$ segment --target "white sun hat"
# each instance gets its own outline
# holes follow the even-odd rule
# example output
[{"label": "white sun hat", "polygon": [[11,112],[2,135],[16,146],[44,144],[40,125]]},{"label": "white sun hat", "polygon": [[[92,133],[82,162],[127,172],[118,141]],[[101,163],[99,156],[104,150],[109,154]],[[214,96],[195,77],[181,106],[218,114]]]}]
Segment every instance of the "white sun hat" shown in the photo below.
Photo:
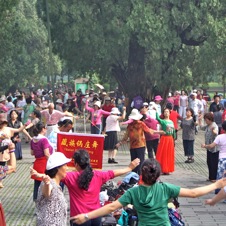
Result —
[{"label": "white sun hat", "polygon": [[5,96],[1,96],[0,101],[1,102],[6,101],[6,100]]},{"label": "white sun hat", "polygon": [[72,160],[68,158],[62,153],[60,152],[55,152],[51,155],[50,156],[47,162],[46,170],[50,170],[59,166],[61,166],[65,164],[70,162]]},{"label": "white sun hat", "polygon": [[56,103],[62,104],[64,102],[60,99],[58,99],[57,98]]},{"label": "white sun hat", "polygon": [[121,113],[118,109],[117,107],[113,107],[111,110],[111,114],[120,114]]},{"label": "white sun hat", "polygon": [[155,105],[155,102],[151,101],[150,103],[149,101],[149,106],[151,106]]},{"label": "white sun hat", "polygon": [[99,107],[100,109],[101,106],[101,102],[100,101],[96,101],[96,103],[95,101],[93,105],[95,105]]},{"label": "white sun hat", "polygon": [[141,115],[137,109],[133,109],[131,112],[130,116],[129,114],[129,119],[138,120],[139,120],[143,117],[142,113]]},{"label": "white sun hat", "polygon": [[157,109],[157,104],[156,106],[155,102],[151,101],[149,104],[149,109],[152,110],[153,108]]},{"label": "white sun hat", "polygon": [[106,97],[105,100],[106,101],[111,101],[111,98],[110,97]]},{"label": "white sun hat", "polygon": [[197,93],[194,93],[194,92],[189,95],[191,96],[197,96]]}]

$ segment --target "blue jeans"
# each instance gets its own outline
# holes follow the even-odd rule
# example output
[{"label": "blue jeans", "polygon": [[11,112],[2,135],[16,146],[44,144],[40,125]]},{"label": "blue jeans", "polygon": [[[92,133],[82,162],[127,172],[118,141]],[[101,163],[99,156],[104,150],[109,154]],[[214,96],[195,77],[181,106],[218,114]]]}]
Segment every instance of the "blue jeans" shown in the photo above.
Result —
[{"label": "blue jeans", "polygon": [[[226,169],[226,158],[220,158],[218,161],[217,177],[217,181],[218,180],[224,177],[224,172]],[[215,192],[216,195],[220,190],[221,189],[216,189]]]},{"label": "blue jeans", "polygon": [[35,180],[34,181],[34,185],[33,196],[33,200],[36,201],[37,200],[38,192],[39,187],[41,183],[41,181]]},{"label": "blue jeans", "polygon": [[101,125],[95,125],[95,126],[91,124],[91,134],[101,134]]},{"label": "blue jeans", "polygon": [[21,142],[17,142],[16,144],[15,142],[15,155],[17,160],[22,159],[22,151]]}]

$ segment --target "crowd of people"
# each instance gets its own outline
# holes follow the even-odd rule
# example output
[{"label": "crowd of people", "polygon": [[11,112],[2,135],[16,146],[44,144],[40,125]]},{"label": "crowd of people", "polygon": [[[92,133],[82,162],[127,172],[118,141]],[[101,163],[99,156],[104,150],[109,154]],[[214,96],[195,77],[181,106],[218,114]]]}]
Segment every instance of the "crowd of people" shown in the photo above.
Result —
[{"label": "crowd of people", "polygon": [[[205,96],[198,90],[193,90],[189,95],[184,91],[172,93],[164,100],[160,95],[156,95],[152,100],[148,101],[140,96],[134,97],[130,107],[125,97],[117,92],[113,96],[102,90],[99,94],[91,90],[86,90],[84,95],[80,89],[75,92],[68,90],[63,93],[58,91],[54,94],[49,91],[39,90],[28,93],[16,91],[12,96],[11,92],[6,96],[0,96],[0,133],[1,139],[0,168],[1,172],[0,187],[4,187],[2,181],[6,175],[16,171],[16,160],[23,160],[20,131],[24,133],[25,143],[30,142],[31,155],[35,157],[34,164],[31,170],[31,176],[34,181],[33,199],[37,208],[37,221],[39,225],[66,225],[66,210],[67,206],[62,192],[63,184],[67,186],[70,198],[71,224],[74,226],[81,223],[85,225],[100,225],[102,215],[130,203],[142,210],[142,200],[136,200],[137,194],[141,192],[148,193],[154,186],[156,190],[167,189],[168,193],[163,197],[164,203],[155,210],[160,211],[156,219],[154,220],[152,210],[149,217],[143,218],[142,212],[137,214],[144,220],[139,224],[146,225],[147,219],[151,222],[161,218],[168,226],[168,221],[166,217],[166,199],[179,196],[188,197],[197,197],[216,189],[216,197],[206,203],[212,205],[222,198],[224,189],[218,190],[226,185],[223,178],[226,167],[226,145],[224,137],[226,132],[226,112],[220,95],[214,95],[212,104],[208,107],[209,96]],[[73,156],[76,172],[67,172],[66,163],[70,162],[63,154],[57,152],[57,132],[74,132],[74,122],[81,117],[90,123],[90,134],[105,134],[104,150],[108,151],[108,164],[117,164],[116,157],[118,148],[124,143],[129,141],[130,157],[130,166],[124,169],[105,172],[94,171],[90,164],[90,158],[87,151],[83,150],[76,151]],[[195,162],[194,137],[201,130],[205,130],[205,143],[201,145],[207,152],[207,165],[209,172],[207,180],[215,184],[201,188],[190,190],[166,184],[166,188],[161,187],[156,181],[160,175],[169,175],[174,172],[175,160],[175,148],[178,130],[182,130],[182,136],[185,158],[185,163],[191,164]],[[112,204],[99,211],[99,196],[100,188],[106,181],[130,171],[132,171],[141,176],[142,185],[135,189]],[[120,127],[126,125],[125,133],[122,139],[117,138]],[[148,208],[158,201],[150,198]],[[128,115],[128,121],[123,121],[126,117],[126,110],[132,108]],[[56,218],[52,209],[62,213]],[[149,160],[144,160],[147,152]],[[87,206],[83,204],[86,199]],[[46,200],[51,199],[51,204]],[[89,220],[89,224],[83,223]],[[58,201],[60,206],[55,205]]]}]

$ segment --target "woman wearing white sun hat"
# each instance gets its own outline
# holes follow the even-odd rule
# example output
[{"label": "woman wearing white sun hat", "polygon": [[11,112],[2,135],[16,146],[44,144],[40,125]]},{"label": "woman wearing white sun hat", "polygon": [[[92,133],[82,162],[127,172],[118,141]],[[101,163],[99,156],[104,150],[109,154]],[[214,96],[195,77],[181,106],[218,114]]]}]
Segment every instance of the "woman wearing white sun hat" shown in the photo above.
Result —
[{"label": "woman wearing white sun hat", "polygon": [[[115,146],[117,147],[128,140],[129,137],[130,141],[130,151],[131,161],[139,157],[141,165],[144,160],[145,156],[145,149],[146,143],[144,133],[145,132],[153,134],[154,132],[159,133],[149,128],[148,128],[146,124],[140,120],[143,116],[137,109],[133,109],[130,114],[128,118],[133,120],[127,127],[126,133],[125,134],[122,140]],[[140,174],[140,166],[138,166],[132,171]]]},{"label": "woman wearing white sun hat", "polygon": [[61,188],[60,186],[60,182],[66,175],[67,168],[67,164],[72,160],[65,157],[64,153],[58,152],[54,152],[49,158],[47,162],[45,174],[39,174],[35,170],[31,168],[31,175],[42,178],[42,182],[39,189],[36,203],[37,213],[36,211],[37,217],[37,225],[46,225],[67,226],[67,203]]},{"label": "woman wearing white sun hat", "polygon": [[119,163],[115,161],[115,157],[117,153],[117,148],[115,147],[118,142],[117,133],[118,132],[120,131],[119,120],[123,120],[125,118],[126,112],[126,107],[123,107],[123,113],[120,117],[121,112],[119,111],[117,107],[113,107],[111,110],[111,115],[108,116],[106,120],[106,126],[105,130],[107,135],[105,138],[104,145],[104,150],[107,150],[108,152],[108,163]]},{"label": "woman wearing white sun hat", "polygon": [[93,108],[89,107],[88,104],[91,99],[90,96],[86,101],[86,107],[85,105],[86,110],[87,110],[92,113],[91,122],[91,134],[100,134],[101,132],[101,119],[102,115],[109,115],[112,113],[102,110],[101,107],[101,102],[99,101],[95,101],[93,105]]}]

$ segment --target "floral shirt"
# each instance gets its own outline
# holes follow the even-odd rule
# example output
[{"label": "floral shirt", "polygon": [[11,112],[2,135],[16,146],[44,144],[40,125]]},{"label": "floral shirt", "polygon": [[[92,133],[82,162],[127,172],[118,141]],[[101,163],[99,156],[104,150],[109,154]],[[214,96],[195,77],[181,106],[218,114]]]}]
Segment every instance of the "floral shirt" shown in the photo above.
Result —
[{"label": "floral shirt", "polygon": [[[205,130],[205,144],[208,144],[206,145],[213,143],[215,139],[218,136],[212,132],[213,128],[217,130],[218,130],[218,127],[216,123],[214,121],[212,124],[208,126],[209,125],[203,126],[202,125],[201,130]],[[207,150],[213,153],[219,151],[218,147],[216,145],[214,148],[210,149]]]},{"label": "floral shirt", "polygon": [[182,135],[182,139],[185,140],[195,140],[195,124],[193,120],[193,118],[189,119],[184,118],[182,121],[181,126],[181,127],[183,130]]},{"label": "floral shirt", "polygon": [[130,149],[132,149],[144,147],[146,146],[145,135],[144,137],[144,132],[151,133],[151,129],[149,129],[147,125],[143,122],[138,120],[134,120],[133,122],[128,125],[127,130],[123,138],[123,141],[126,141],[129,137],[130,139]]},{"label": "floral shirt", "polygon": [[36,200],[37,216],[37,225],[44,226],[66,226],[67,224],[67,203],[63,193],[61,187],[56,184],[53,180],[50,180],[51,185],[53,186],[50,197],[46,198],[42,193],[42,188],[45,184],[42,182],[39,188],[37,202]]},{"label": "floral shirt", "polygon": [[[5,165],[6,166],[0,165],[0,180],[4,179],[6,177],[8,169],[8,167],[9,166]],[[0,202],[1,204],[1,200]]]}]

